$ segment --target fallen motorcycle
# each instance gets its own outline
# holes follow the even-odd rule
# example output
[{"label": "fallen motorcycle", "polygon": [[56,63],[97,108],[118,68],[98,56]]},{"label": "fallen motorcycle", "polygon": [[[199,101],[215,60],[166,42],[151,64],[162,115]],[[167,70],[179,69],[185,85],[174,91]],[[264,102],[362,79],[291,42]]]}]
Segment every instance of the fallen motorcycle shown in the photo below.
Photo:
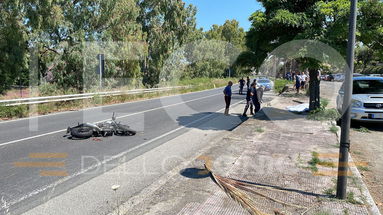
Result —
[{"label": "fallen motorcycle", "polygon": [[89,138],[93,136],[97,137],[102,136],[104,137],[109,136],[115,135],[122,136],[132,136],[136,134],[136,131],[130,128],[129,126],[121,124],[120,122],[116,122],[116,118],[114,113],[113,112],[112,120],[94,124],[90,123],[86,123],[78,124],[77,126],[73,127],[68,127],[67,129],[67,133],[70,133],[72,137],[86,139],[84,138]]}]

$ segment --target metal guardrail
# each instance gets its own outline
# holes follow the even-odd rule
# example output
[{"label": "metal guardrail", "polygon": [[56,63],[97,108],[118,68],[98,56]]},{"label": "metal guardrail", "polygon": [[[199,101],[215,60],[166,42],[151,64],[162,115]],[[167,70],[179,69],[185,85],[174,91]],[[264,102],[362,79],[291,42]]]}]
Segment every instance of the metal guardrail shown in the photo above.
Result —
[{"label": "metal guardrail", "polygon": [[189,88],[192,86],[177,86],[175,87],[165,87],[159,88],[143,89],[139,89],[123,91],[100,92],[94,93],[75,94],[69,95],[52,96],[38,97],[24,98],[18,99],[0,100],[0,105],[9,106],[28,105],[33,104],[37,104],[53,102],[70,101],[75,100],[88,99],[92,98],[96,96],[100,96],[102,97],[109,96],[130,95],[148,93],[160,92],[183,88]]}]

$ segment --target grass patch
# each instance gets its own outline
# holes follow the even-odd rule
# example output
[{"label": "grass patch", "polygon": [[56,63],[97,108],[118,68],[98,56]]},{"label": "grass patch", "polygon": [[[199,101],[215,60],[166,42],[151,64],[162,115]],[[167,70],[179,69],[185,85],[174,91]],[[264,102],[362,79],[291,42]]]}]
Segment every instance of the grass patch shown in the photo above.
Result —
[{"label": "grass patch", "polygon": [[335,134],[337,134],[338,130],[339,132],[339,127],[334,125],[330,127],[329,130],[331,132]]},{"label": "grass patch", "polygon": [[16,118],[14,117],[20,118],[27,117],[28,115],[29,109],[27,105],[11,106],[6,106],[0,105],[0,118]]},{"label": "grass patch", "polygon": [[325,190],[324,193],[325,194],[329,196],[335,196],[335,188],[329,188]]},{"label": "grass patch", "polygon": [[314,215],[332,215],[329,213],[324,211],[321,211],[314,213]]},{"label": "grass patch", "polygon": [[317,172],[318,170],[318,169],[317,165],[334,168],[336,167],[336,165],[335,163],[330,161],[326,161],[319,159],[319,154],[316,152],[312,152],[312,157],[310,161],[308,162],[309,166],[308,168],[312,170],[313,172]]},{"label": "grass patch", "polygon": [[353,130],[363,133],[371,133],[371,132],[368,128],[362,127],[358,128]]},{"label": "grass patch", "polygon": [[323,110],[318,110],[310,112],[307,118],[310,120],[319,121],[328,121],[337,120],[340,116],[339,112],[335,109],[325,109]]},{"label": "grass patch", "polygon": [[349,214],[349,209],[347,208],[343,210],[343,214],[345,215],[349,215],[350,213]]},{"label": "grass patch", "polygon": [[313,172],[317,172],[318,170],[317,165],[320,161],[320,159],[318,157],[318,153],[316,152],[312,152],[312,159],[308,162],[309,166],[309,167]]},{"label": "grass patch", "polygon": [[274,82],[274,88],[275,92],[279,92],[278,93],[287,85],[295,84],[294,83],[294,81],[290,81],[283,79],[276,79]]},{"label": "grass patch", "polygon": [[348,192],[346,198],[346,202],[353,204],[361,205],[364,204],[355,199],[355,194],[352,192]]},{"label": "grass patch", "polygon": [[263,133],[264,131],[264,129],[260,127],[258,128],[256,128],[255,131],[259,133]]},{"label": "grass patch", "polygon": [[321,166],[335,168],[336,167],[335,163],[330,161],[326,161],[320,160],[318,164],[319,165]]},{"label": "grass patch", "polygon": [[329,100],[324,98],[322,98],[320,103],[320,108],[317,109],[310,112],[307,118],[310,120],[321,121],[331,121],[336,120],[340,118],[340,114],[339,113],[336,109],[332,108],[330,109],[326,109],[329,103]]},{"label": "grass patch", "polygon": [[366,166],[357,166],[358,170],[363,171],[370,171],[370,169]]},{"label": "grass patch", "polygon": [[352,151],[352,153],[358,155],[362,155],[363,153],[359,151]]}]

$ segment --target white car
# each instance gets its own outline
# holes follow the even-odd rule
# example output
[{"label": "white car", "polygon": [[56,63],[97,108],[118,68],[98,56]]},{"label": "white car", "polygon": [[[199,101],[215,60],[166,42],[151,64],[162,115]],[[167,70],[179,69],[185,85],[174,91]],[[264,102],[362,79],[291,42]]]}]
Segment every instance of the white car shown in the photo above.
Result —
[{"label": "white car", "polygon": [[[352,96],[351,119],[353,120],[360,121],[383,122],[383,77],[378,77],[363,76],[359,77],[353,77],[353,92]],[[343,105],[344,86],[342,86],[337,97],[337,108],[340,113],[342,113]]]},{"label": "white car", "polygon": [[269,79],[265,78],[261,78],[257,80],[257,87],[263,86],[265,91],[269,91],[273,89],[274,85],[274,83]]}]

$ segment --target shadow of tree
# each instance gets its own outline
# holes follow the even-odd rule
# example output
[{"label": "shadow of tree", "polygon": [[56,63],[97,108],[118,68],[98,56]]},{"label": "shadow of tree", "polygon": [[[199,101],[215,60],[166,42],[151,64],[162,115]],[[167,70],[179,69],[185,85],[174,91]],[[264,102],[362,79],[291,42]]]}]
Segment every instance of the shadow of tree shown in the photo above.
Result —
[{"label": "shadow of tree", "polygon": [[232,130],[241,124],[249,118],[243,117],[240,115],[230,115],[226,116],[222,113],[212,112],[203,112],[201,113],[196,113],[191,115],[178,117],[177,120],[178,124],[188,128],[197,128],[203,130],[225,130],[229,131]]},{"label": "shadow of tree", "polygon": [[272,185],[261,183],[252,182],[248,181],[235,179],[231,178],[228,178],[231,180],[250,185],[255,185],[259,187],[272,188],[277,190],[293,192],[298,193],[304,195],[318,197],[327,198],[331,198],[332,196],[327,195],[323,194],[319,194],[311,192],[304,191],[296,189],[280,187],[281,186]]},{"label": "shadow of tree", "polygon": [[255,114],[254,118],[258,119],[259,120],[272,121],[281,120],[285,120],[302,119],[306,118],[307,114],[308,113],[300,113],[302,114],[293,113],[287,110],[284,110],[272,107],[263,107],[259,112]]},{"label": "shadow of tree", "polygon": [[181,170],[180,173],[182,176],[193,179],[200,179],[210,177],[210,173],[204,169],[194,168],[188,168]]}]

